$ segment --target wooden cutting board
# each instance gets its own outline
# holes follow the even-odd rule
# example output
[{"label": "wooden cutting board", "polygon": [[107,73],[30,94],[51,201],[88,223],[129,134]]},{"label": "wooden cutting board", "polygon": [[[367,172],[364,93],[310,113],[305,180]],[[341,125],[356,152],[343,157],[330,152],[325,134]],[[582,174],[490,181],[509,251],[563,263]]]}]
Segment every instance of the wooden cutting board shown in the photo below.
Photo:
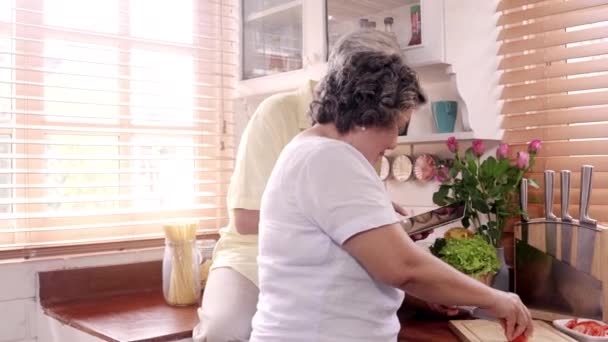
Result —
[{"label": "wooden cutting board", "polygon": [[[460,339],[465,342],[508,342],[504,334],[504,330],[498,322],[478,319],[479,320],[454,320],[449,322],[450,329],[457,334]],[[545,322],[534,320],[534,335],[527,340],[530,342],[554,342],[577,341],[563,334]]]}]

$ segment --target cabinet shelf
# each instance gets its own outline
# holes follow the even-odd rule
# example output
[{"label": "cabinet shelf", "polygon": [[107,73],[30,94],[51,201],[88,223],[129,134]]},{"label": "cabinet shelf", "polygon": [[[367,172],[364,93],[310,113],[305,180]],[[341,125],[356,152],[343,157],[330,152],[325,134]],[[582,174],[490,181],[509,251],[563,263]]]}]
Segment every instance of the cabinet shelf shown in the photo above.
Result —
[{"label": "cabinet shelf", "polygon": [[271,17],[277,15],[283,14],[302,5],[302,0],[296,0],[283,4],[279,5],[260,11],[249,14],[245,19],[246,22],[251,22]]},{"label": "cabinet shelf", "polygon": [[399,44],[401,45],[401,49],[404,51],[421,48],[425,47],[423,43],[414,45],[406,45],[406,43],[402,42]]},{"label": "cabinet shelf", "polygon": [[486,141],[499,141],[500,139],[495,136],[483,136],[474,132],[467,131],[467,132],[440,133],[436,133],[425,135],[414,135],[402,136],[398,137],[398,145],[408,145],[431,144],[445,144],[449,137],[454,136],[457,140],[462,141],[469,141],[479,139]]}]

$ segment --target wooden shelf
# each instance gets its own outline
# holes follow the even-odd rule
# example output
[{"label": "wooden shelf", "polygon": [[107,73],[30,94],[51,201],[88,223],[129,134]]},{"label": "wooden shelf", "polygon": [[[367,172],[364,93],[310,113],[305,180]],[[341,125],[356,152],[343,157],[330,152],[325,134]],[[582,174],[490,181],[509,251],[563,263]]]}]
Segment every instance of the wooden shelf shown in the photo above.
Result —
[{"label": "wooden shelf", "polygon": [[287,3],[276,6],[260,11],[251,13],[246,17],[245,21],[250,22],[266,18],[271,17],[275,15],[281,14],[302,5],[302,0],[295,0]]},{"label": "wooden shelf", "polygon": [[426,135],[414,135],[402,136],[398,137],[398,145],[436,144],[445,144],[449,137],[454,136],[457,140],[462,141],[469,141],[477,139],[497,141],[501,139],[497,138],[497,137],[485,136],[472,132],[455,132],[451,133],[437,133]]}]

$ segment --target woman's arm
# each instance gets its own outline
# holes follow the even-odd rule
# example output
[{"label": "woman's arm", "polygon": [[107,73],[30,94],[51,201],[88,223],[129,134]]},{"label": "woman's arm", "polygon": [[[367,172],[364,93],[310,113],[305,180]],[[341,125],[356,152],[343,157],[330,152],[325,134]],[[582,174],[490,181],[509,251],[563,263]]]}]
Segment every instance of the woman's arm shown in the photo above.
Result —
[{"label": "woman's arm", "polygon": [[507,324],[507,335],[510,339],[525,332],[528,336],[532,330],[531,316],[516,295],[495,290],[463,274],[417,246],[407,235],[397,223],[368,230],[353,236],[343,244],[343,248],[359,261],[376,280],[392,286],[400,288],[417,297],[432,303],[440,303],[446,305],[468,305],[475,306],[488,310],[497,317],[505,319]]}]

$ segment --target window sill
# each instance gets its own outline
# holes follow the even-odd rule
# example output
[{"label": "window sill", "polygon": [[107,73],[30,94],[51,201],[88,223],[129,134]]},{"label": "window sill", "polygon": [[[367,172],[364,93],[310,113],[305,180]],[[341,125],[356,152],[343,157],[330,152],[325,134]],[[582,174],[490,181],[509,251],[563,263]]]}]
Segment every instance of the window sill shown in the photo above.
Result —
[{"label": "window sill", "polygon": [[[15,248],[0,250],[0,262],[7,263],[21,262],[27,260],[37,260],[57,257],[83,255],[92,255],[102,253],[110,253],[131,250],[138,250],[152,248],[156,248],[164,246],[165,237],[156,237],[158,238],[137,239],[117,241],[111,241],[87,243],[75,243],[67,245],[45,246]],[[198,239],[218,239],[219,237],[217,230],[210,230],[208,231],[200,231],[196,234]]]}]

